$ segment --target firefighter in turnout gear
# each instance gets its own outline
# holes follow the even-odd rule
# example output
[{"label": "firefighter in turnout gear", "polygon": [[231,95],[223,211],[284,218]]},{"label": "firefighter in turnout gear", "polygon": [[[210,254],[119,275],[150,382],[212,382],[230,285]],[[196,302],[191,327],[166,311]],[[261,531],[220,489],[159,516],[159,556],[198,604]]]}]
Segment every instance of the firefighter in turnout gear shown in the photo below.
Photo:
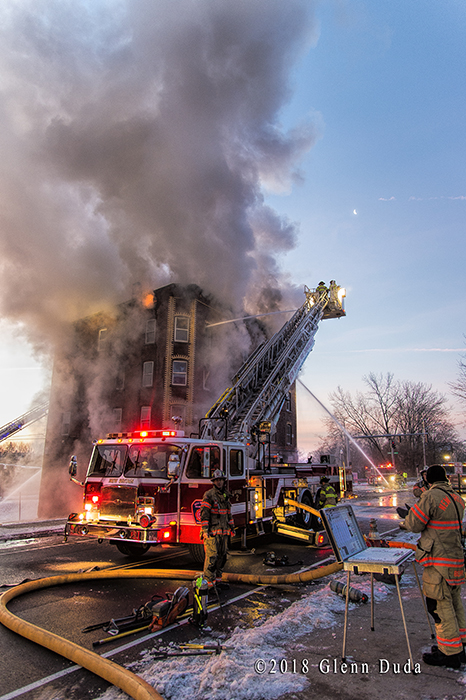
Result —
[{"label": "firefighter in turnout gear", "polygon": [[338,501],[337,495],[333,487],[329,483],[330,479],[326,476],[322,476],[320,480],[321,485],[316,495],[317,509],[319,509],[336,506]]},{"label": "firefighter in turnout gear", "polygon": [[234,534],[234,523],[231,512],[230,494],[226,489],[226,479],[224,473],[217,468],[213,474],[211,480],[214,486],[204,494],[201,506],[200,516],[201,520],[201,538],[204,544],[205,554],[203,577],[207,580],[209,587],[217,586],[223,588],[227,588],[228,584],[221,582],[222,573],[227,559],[228,545],[228,537]]},{"label": "firefighter in turnout gear", "polygon": [[426,480],[425,477],[427,469],[422,469],[420,472],[420,478],[415,484],[413,488],[413,495],[419,499],[425,491],[429,490],[429,485]]},{"label": "firefighter in turnout gear", "polygon": [[416,560],[423,565],[423,591],[426,597],[427,608],[435,622],[438,646],[434,646],[431,652],[422,654],[424,662],[430,665],[458,668],[465,660],[463,646],[466,642],[466,619],[461,598],[461,584],[465,583],[464,554],[462,540],[462,519],[465,506],[461,497],[451,488],[443,465],[433,465],[426,471],[426,480],[430,487],[410,510],[405,521],[406,530],[422,533],[416,548]]},{"label": "firefighter in turnout gear", "polygon": [[319,300],[321,297],[323,301],[326,302],[328,301],[328,294],[329,290],[328,289],[323,281],[320,281],[317,287],[316,286],[316,291],[319,297]]}]

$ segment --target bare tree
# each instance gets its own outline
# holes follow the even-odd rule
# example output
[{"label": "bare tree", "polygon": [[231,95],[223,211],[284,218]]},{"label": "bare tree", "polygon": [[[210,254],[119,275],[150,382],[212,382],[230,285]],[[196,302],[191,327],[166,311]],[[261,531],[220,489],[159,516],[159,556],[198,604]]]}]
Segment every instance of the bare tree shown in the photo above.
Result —
[{"label": "bare tree", "polygon": [[[362,378],[369,390],[364,394],[357,391],[354,400],[349,392],[344,392],[340,386],[329,396],[333,409],[334,415],[350,434],[359,437],[363,435],[368,437],[363,443],[365,451],[369,452],[368,456],[379,461],[385,459],[385,447],[386,439],[374,437],[378,435],[385,435],[395,431],[396,425],[396,410],[398,395],[398,386],[390,372],[385,376],[371,373]],[[337,439],[339,428],[334,424],[327,422],[329,433],[333,440]]]},{"label": "bare tree", "polygon": [[[464,446],[459,439],[455,429],[449,418],[445,397],[432,389],[430,385],[407,381],[395,381],[393,374],[379,375],[371,373],[362,379],[368,387],[365,393],[357,392],[354,399],[349,392],[345,392],[339,387],[330,397],[334,415],[352,436],[368,436],[362,442],[365,451],[372,460],[382,462],[389,460],[393,451],[397,467],[412,474],[424,463],[424,452],[426,456],[427,465],[441,460],[441,452],[447,445],[459,455],[464,451]],[[328,425],[328,441],[336,443],[341,432],[336,424],[331,425],[329,420]],[[352,454],[357,458],[356,452],[352,449]]]},{"label": "bare tree", "polygon": [[466,405],[466,360],[462,358],[459,362],[459,370],[458,377],[457,381],[449,384],[453,394],[459,398]]}]

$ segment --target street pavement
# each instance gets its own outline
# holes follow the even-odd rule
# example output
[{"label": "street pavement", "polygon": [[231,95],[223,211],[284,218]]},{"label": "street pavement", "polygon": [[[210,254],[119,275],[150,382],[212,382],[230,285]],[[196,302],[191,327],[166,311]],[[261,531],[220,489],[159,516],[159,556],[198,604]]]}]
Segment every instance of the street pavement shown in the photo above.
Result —
[{"label": "street pavement", "polygon": [[[404,613],[415,667],[410,666],[408,648],[396,588],[393,584],[386,584],[385,592],[375,603],[375,630],[371,630],[371,602],[351,604],[348,617],[346,661],[342,661],[344,611],[343,606],[337,614],[337,623],[328,627],[318,626],[310,633],[294,639],[288,647],[284,666],[281,659],[264,659],[264,669],[258,668],[263,674],[280,673],[286,668],[285,673],[305,673],[309,682],[298,693],[292,689],[279,696],[281,700],[311,700],[317,697],[321,700],[385,700],[390,697],[400,700],[466,700],[466,664],[459,671],[428,666],[422,662],[422,652],[429,651],[432,643],[431,632],[417,584],[413,566],[409,564],[401,579],[401,589]],[[0,525],[0,542],[12,541],[19,538],[33,538],[63,532],[64,519]],[[404,533],[397,530],[398,522],[393,516],[392,509],[386,509],[393,539],[403,539]],[[369,576],[351,576],[351,587],[367,590]],[[347,579],[344,571],[332,578]],[[383,519],[385,511],[381,508],[375,512]],[[361,494],[361,505],[364,511],[365,505]],[[405,494],[409,502],[409,491]],[[311,588],[308,595],[314,595]],[[382,533],[386,528],[379,528]]]},{"label": "street pavement", "polygon": [[66,518],[43,521],[35,521],[29,522],[0,524],[0,542],[4,542],[30,538],[44,537],[64,533]]}]

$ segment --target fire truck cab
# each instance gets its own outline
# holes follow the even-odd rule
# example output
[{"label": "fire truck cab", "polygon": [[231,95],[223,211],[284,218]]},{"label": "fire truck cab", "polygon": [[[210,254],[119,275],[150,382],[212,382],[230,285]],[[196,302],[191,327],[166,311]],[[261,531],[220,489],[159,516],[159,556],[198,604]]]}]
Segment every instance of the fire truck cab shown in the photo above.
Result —
[{"label": "fire truck cab", "polygon": [[[181,430],[161,430],[109,435],[95,444],[84,485],[84,500],[82,512],[70,514],[66,527],[65,535],[106,540],[115,545],[123,554],[133,556],[143,555],[151,546],[185,544],[197,561],[203,560],[204,554],[200,536],[200,511],[203,495],[211,486],[211,474],[220,467],[227,476],[227,487],[231,494],[232,512],[238,539],[249,534],[259,535],[272,530],[318,546],[325,543],[317,516],[285,503],[288,498],[313,508],[321,476],[327,475],[338,494],[352,490],[351,474],[326,461],[318,464],[277,464],[270,462],[265,468],[247,455],[248,446],[234,441],[208,441],[186,437]],[[72,478],[76,463],[72,460],[70,469]]]},{"label": "fire truck cab", "polygon": [[387,486],[393,487],[397,485],[397,479],[398,475],[395,467],[393,467],[391,463],[378,465],[380,467],[365,467],[366,471],[367,484],[377,485],[382,487]]}]

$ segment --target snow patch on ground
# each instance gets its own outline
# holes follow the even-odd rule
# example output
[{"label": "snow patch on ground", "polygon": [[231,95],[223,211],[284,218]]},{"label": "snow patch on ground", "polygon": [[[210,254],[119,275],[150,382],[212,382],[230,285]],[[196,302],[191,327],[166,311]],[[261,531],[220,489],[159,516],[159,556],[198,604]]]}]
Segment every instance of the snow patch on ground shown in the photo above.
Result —
[{"label": "snow patch on ground", "polygon": [[[229,648],[217,656],[205,657],[176,657],[165,660],[155,660],[153,654],[158,650],[146,649],[141,653],[141,660],[127,666],[153,686],[167,700],[189,697],[194,700],[275,700],[286,693],[303,691],[309,683],[305,674],[292,673],[290,667],[287,673],[269,673],[272,660],[286,659],[290,662],[290,653],[286,650],[299,638],[317,628],[331,628],[342,622],[345,600],[331,591],[328,583],[318,589],[314,588],[282,612],[271,616],[254,627],[247,629],[236,627],[229,638],[221,642]],[[385,599],[392,591],[382,582],[374,582],[375,601]],[[353,585],[370,596],[370,576],[361,576]],[[120,700],[128,696],[112,687],[99,700]],[[265,661],[265,673],[259,673],[255,664],[257,658]],[[346,578],[340,573],[330,578],[346,582]],[[207,643],[205,638],[196,641]],[[350,609],[356,605],[350,602]]]},{"label": "snow patch on ground", "polygon": [[0,550],[24,547],[29,545],[38,543],[39,540],[36,538],[27,538],[29,539],[13,540],[7,540],[3,542],[0,542]]}]

